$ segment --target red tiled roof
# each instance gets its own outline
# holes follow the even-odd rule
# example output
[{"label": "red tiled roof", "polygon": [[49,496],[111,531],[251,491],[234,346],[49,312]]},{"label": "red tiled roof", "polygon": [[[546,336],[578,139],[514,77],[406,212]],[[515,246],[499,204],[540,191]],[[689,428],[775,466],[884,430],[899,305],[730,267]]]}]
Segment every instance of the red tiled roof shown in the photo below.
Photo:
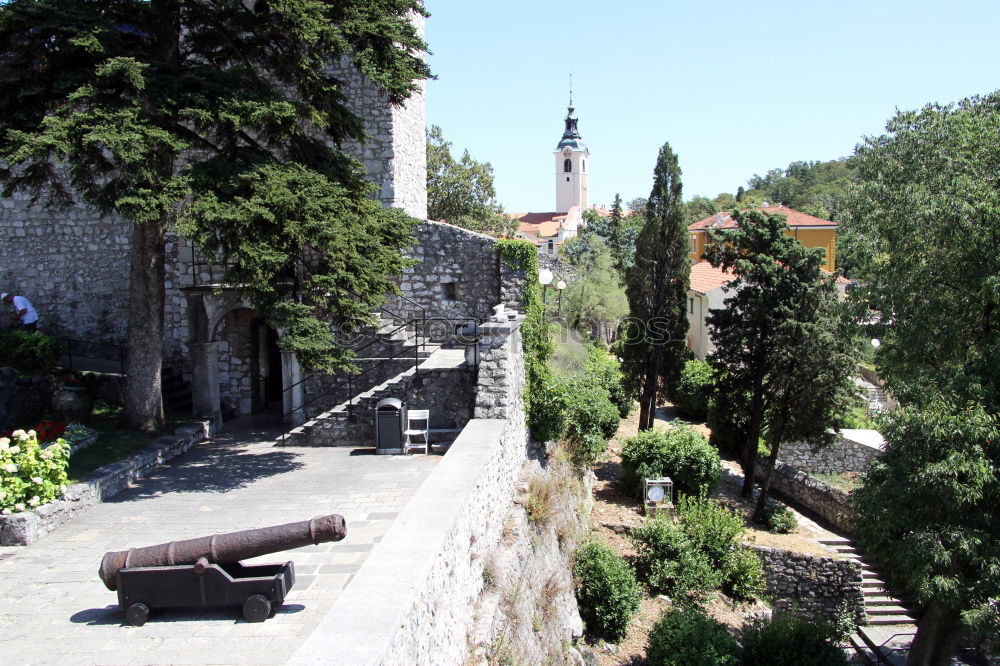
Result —
[{"label": "red tiled roof", "polygon": [[[707,261],[702,261],[692,266],[690,273],[690,289],[701,294],[705,294],[733,280],[736,276],[730,272],[714,267]],[[836,284],[848,284],[851,282],[842,276],[837,276]],[[826,275],[832,275],[828,270],[819,269]]]},{"label": "red tiled roof", "polygon": [[518,225],[517,231],[529,236],[537,237],[538,227],[535,225],[522,222]]},{"label": "red tiled roof", "polygon": [[[834,227],[838,226],[836,222],[812,216],[784,206],[770,206],[759,209],[772,214],[781,213],[786,215],[788,225],[793,228],[812,227]],[[697,231],[712,228],[732,229],[736,226],[729,213],[717,213],[689,225],[689,231]],[[720,214],[722,218],[722,225],[717,224]]]},{"label": "red tiled roof", "polygon": [[560,221],[551,221],[549,222],[543,222],[533,226],[537,229],[537,233],[539,237],[544,238],[552,237],[558,235],[560,227]]},{"label": "red tiled roof", "polygon": [[565,217],[566,213],[553,212],[537,213],[532,213],[512,213],[509,215],[521,223],[532,224],[538,224],[551,221],[557,218]]},{"label": "red tiled roof", "polygon": [[723,285],[736,278],[733,274],[720,268],[716,268],[706,261],[702,261],[692,266],[690,273],[690,289],[702,294],[706,294],[714,289]]}]

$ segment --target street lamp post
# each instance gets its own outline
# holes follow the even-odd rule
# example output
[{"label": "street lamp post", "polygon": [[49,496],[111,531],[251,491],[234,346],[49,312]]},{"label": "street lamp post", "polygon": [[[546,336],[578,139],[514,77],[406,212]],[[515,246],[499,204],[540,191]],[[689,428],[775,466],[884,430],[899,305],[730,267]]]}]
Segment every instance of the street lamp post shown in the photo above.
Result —
[{"label": "street lamp post", "polygon": [[545,269],[541,269],[538,274],[539,283],[543,286],[543,305],[545,305],[547,301],[547,287],[551,284],[553,277],[552,271]]}]

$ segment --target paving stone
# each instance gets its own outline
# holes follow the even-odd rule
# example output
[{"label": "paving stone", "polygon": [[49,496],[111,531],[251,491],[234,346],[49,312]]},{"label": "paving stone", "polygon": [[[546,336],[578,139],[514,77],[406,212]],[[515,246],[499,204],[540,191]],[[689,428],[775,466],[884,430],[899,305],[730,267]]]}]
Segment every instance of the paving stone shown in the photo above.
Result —
[{"label": "paving stone", "polygon": [[[210,442],[199,445],[107,502],[83,510],[72,520],[30,546],[0,548],[0,659],[1,663],[232,664],[283,664],[315,628],[392,522],[392,515],[406,502],[438,462],[435,456],[352,456],[350,448],[273,447],[275,433],[255,429],[251,435],[232,422]],[[340,512],[348,521],[348,536],[344,541],[254,558],[260,562],[295,561],[298,578],[283,607],[262,624],[242,621],[238,607],[209,612],[155,609],[146,625],[136,629],[125,624],[115,596],[99,581],[96,570],[105,551],[303,520],[313,516]],[[391,487],[391,493],[373,492],[373,483]],[[385,483],[388,477],[404,483]]]}]

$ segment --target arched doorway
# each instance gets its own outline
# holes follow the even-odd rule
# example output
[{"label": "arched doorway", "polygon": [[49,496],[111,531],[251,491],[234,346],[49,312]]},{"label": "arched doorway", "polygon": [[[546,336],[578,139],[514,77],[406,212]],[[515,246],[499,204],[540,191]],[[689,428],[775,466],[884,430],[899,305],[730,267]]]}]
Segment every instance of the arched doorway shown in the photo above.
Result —
[{"label": "arched doorway", "polygon": [[226,312],[218,321],[210,337],[216,344],[218,359],[219,398],[223,417],[253,414],[264,411],[282,399],[282,380],[281,355],[277,345],[278,333],[263,321],[255,310],[245,307],[238,307]]}]

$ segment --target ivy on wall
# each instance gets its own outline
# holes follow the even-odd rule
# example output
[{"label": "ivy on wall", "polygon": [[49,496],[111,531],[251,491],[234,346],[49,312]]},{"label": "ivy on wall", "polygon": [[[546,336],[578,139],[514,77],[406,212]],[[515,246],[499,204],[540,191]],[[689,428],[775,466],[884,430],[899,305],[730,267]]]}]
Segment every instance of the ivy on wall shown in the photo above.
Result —
[{"label": "ivy on wall", "polygon": [[549,411],[541,409],[540,396],[545,395],[545,388],[550,380],[548,361],[554,350],[548,334],[548,324],[545,318],[541,286],[537,278],[539,267],[537,247],[527,241],[515,239],[499,239],[494,247],[506,265],[515,270],[523,271],[526,276],[522,297],[525,313],[525,319],[521,329],[526,372],[526,385],[524,395],[525,407],[529,426],[538,439],[549,439],[543,435],[546,431],[541,415]]}]

